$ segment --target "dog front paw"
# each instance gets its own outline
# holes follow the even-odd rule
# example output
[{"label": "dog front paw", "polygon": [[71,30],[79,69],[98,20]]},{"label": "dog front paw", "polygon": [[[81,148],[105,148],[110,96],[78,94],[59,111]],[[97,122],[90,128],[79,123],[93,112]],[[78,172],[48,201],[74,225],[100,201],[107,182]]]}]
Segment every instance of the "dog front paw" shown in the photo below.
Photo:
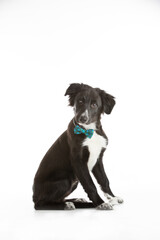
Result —
[{"label": "dog front paw", "polygon": [[76,209],[75,206],[73,202],[65,202],[65,205],[64,210],[75,210]]},{"label": "dog front paw", "polygon": [[113,197],[108,201],[113,205],[122,204],[124,202],[122,198],[118,197]]},{"label": "dog front paw", "polygon": [[98,208],[95,209],[102,210],[113,210],[113,207],[111,203],[109,202],[107,203],[103,203],[96,207]]},{"label": "dog front paw", "polygon": [[118,197],[114,197],[110,195],[107,193],[104,194],[105,196],[112,205],[122,204],[124,202],[122,198]]}]

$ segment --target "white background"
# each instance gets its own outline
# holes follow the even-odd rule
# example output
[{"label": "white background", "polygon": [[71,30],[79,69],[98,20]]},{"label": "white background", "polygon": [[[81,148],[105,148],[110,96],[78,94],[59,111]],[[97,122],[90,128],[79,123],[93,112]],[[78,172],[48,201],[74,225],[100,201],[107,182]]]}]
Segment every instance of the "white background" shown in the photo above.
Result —
[{"label": "white background", "polygon": [[[159,105],[160,101],[159,87],[160,73],[160,1],[102,0],[44,0],[0,0],[0,114],[0,170],[0,238],[4,240],[34,239],[43,240],[99,239],[136,240],[134,239],[160,240],[160,225],[159,221],[160,207],[160,190],[159,167],[160,155],[159,151],[160,119]],[[103,127],[109,139],[109,145],[104,157],[105,168],[110,181],[113,192],[124,199],[124,205],[116,206],[113,211],[84,210],[66,211],[50,211],[36,212],[33,207],[32,198],[32,186],[34,175],[43,156],[55,140],[66,128],[73,115],[72,109],[68,105],[67,99],[64,95],[66,88],[73,82],[84,83],[103,89],[116,97],[117,103],[111,115],[105,115],[102,119]],[[80,185],[71,197],[87,197]]]}]

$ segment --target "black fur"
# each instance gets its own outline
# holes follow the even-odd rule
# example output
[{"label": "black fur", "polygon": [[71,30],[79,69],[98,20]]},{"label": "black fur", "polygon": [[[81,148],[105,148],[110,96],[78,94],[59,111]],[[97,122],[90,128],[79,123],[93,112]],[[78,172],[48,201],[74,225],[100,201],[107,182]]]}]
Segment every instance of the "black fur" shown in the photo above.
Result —
[{"label": "black fur", "polygon": [[[68,128],[55,142],[48,151],[42,160],[35,176],[33,187],[33,200],[35,204],[35,209],[39,210],[54,209],[66,209],[66,202],[65,198],[72,192],[75,190],[79,182],[81,183],[91,202],[86,203],[70,200],[77,208],[96,207],[104,202],[97,192],[96,186],[93,182],[87,166],[87,162],[90,154],[88,148],[81,146],[86,137],[84,134],[76,135],[74,133],[74,122],[80,122],[82,121],[88,124],[95,122],[97,127],[96,133],[102,136],[107,140],[107,138],[102,128],[100,120],[101,114],[104,113],[110,114],[115,104],[114,97],[97,88],[93,88],[87,85],[74,83],[70,85],[65,94],[69,96],[69,105],[76,107],[74,121],[73,120],[69,123]],[[109,186],[109,182],[104,170],[102,159],[103,155],[105,149],[102,149],[95,165],[92,170],[94,175],[104,192],[114,196]],[[82,114],[85,110],[86,108],[88,112],[87,119],[82,118]]]}]

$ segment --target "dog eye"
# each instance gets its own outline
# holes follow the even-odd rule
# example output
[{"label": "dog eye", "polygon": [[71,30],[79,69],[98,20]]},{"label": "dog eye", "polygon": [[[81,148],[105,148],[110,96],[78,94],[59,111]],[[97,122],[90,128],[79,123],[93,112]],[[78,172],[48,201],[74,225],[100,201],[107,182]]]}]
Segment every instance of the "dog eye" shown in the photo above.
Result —
[{"label": "dog eye", "polygon": [[93,109],[97,108],[97,104],[96,103],[92,103],[91,106],[91,108],[95,108]]}]

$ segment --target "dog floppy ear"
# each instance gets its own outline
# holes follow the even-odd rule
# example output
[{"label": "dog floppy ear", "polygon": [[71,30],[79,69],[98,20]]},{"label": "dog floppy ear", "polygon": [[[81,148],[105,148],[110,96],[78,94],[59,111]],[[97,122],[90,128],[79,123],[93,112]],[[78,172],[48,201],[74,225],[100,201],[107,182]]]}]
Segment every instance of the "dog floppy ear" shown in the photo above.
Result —
[{"label": "dog floppy ear", "polygon": [[69,104],[70,106],[74,106],[74,101],[76,96],[79,91],[81,91],[82,85],[83,84],[74,83],[72,84],[70,84],[70,85],[66,91],[65,96],[69,95]]},{"label": "dog floppy ear", "polygon": [[102,113],[110,114],[116,102],[115,103],[115,98],[111,95],[100,89],[96,89],[99,93],[100,97],[101,95],[102,103]]}]

